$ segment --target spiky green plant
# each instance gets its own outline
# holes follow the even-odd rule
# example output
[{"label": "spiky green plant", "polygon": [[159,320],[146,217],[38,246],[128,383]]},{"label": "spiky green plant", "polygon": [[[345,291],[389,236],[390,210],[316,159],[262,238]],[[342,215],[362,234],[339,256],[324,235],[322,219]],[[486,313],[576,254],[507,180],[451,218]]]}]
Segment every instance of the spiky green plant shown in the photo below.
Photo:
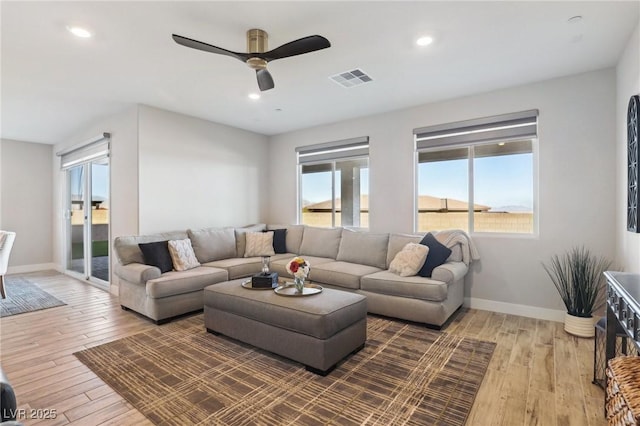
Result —
[{"label": "spiky green plant", "polygon": [[584,247],[574,248],[561,256],[554,255],[551,260],[549,266],[543,263],[544,268],[556,287],[570,315],[581,317],[591,317],[593,312],[603,306],[604,298],[600,297],[604,287],[604,277],[603,272],[609,269],[613,262],[603,257],[597,257]]}]

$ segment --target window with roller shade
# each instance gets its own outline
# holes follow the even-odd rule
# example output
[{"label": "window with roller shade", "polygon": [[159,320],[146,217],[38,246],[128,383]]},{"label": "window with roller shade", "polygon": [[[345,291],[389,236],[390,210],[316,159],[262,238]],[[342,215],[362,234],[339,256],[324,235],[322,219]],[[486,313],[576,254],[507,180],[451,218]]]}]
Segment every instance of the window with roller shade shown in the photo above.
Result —
[{"label": "window with roller shade", "polygon": [[537,109],[516,113],[427,127],[414,130],[417,164],[416,230],[423,231],[457,228],[470,232],[532,234],[537,233],[536,192]]},{"label": "window with roller shade", "polygon": [[322,227],[342,226],[368,228],[368,175],[368,136],[351,139],[307,146],[297,148],[299,179],[299,194],[298,199],[299,215],[298,223]]}]

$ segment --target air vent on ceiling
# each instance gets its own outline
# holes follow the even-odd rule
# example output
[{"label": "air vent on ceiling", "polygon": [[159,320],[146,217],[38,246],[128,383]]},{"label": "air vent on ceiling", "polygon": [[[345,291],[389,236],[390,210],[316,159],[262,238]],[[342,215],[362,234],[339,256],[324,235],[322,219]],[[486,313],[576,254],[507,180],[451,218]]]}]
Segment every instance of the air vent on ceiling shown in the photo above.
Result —
[{"label": "air vent on ceiling", "polygon": [[348,88],[360,85],[372,81],[372,78],[360,69],[353,69],[355,70],[343,72],[329,77],[331,80],[344,87]]}]

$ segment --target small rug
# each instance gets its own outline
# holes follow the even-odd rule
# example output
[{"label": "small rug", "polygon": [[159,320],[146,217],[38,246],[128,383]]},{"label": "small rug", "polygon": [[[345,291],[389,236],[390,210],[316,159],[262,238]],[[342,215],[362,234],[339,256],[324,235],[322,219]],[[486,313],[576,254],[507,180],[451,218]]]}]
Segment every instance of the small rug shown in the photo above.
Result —
[{"label": "small rug", "polygon": [[33,282],[21,277],[15,277],[5,276],[4,280],[6,299],[0,299],[0,317],[4,317],[66,305],[65,303],[43,290]]},{"label": "small rug", "polygon": [[203,319],[201,315],[170,323],[156,329],[75,353],[76,357],[151,421],[159,425],[390,425],[395,424],[430,425],[464,425],[493,353],[495,344],[426,329],[420,326],[378,317],[368,316],[368,335],[365,348],[348,358],[326,377],[307,372],[302,365],[222,336],[213,335],[205,331]]}]

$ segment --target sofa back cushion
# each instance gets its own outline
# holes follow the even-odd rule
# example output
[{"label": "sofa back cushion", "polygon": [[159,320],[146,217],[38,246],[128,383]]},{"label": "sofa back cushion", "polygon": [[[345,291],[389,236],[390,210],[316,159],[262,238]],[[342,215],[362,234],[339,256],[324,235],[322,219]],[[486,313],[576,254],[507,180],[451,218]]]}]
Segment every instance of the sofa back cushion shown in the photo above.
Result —
[{"label": "sofa back cushion", "polygon": [[393,233],[389,235],[389,239],[387,252],[386,259],[386,268],[388,268],[395,257],[407,244],[412,243],[418,243],[422,240],[422,235],[400,234]]},{"label": "sofa back cushion", "polygon": [[377,234],[366,232],[359,232],[343,228],[339,249],[336,260],[341,261],[371,266],[383,269],[386,269],[386,262],[387,250],[389,239],[389,234]]},{"label": "sofa back cushion", "polygon": [[194,230],[190,229],[187,231],[197,258],[200,263],[206,263],[208,262],[236,257],[237,253],[236,241],[234,229],[230,228],[206,228]]},{"label": "sofa back cushion", "polygon": [[240,258],[245,257],[246,243],[246,232],[260,232],[266,230],[266,224],[253,224],[255,225],[250,225],[240,228],[235,228],[236,252],[236,257]]},{"label": "sofa back cushion", "polygon": [[143,243],[157,242],[161,241],[176,240],[187,238],[187,231],[173,231],[169,232],[137,236],[124,236],[116,237],[114,241],[114,247],[119,264],[126,265],[132,263],[145,263],[143,255],[138,245],[138,244]]},{"label": "sofa back cushion", "polygon": [[336,259],[339,249],[342,232],[342,228],[325,228],[305,226],[300,247],[299,254],[304,255]]},{"label": "sofa back cushion", "polygon": [[296,254],[300,254],[300,247],[302,242],[305,225],[279,225],[268,225],[267,230],[287,229],[285,239],[287,252]]}]

